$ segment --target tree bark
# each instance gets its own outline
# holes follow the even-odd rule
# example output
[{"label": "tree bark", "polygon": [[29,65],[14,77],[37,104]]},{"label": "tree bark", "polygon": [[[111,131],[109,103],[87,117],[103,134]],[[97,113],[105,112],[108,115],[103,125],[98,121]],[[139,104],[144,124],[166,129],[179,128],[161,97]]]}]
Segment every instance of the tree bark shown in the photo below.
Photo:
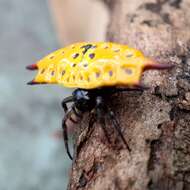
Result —
[{"label": "tree bark", "polygon": [[68,189],[73,190],[77,189],[112,190],[190,190],[190,10],[190,0],[104,0],[110,10],[110,23],[108,27],[107,40],[117,42],[131,46],[141,50],[147,55],[152,57],[160,63],[168,63],[176,66],[168,71],[149,71],[144,74],[142,82],[151,88],[141,94],[133,92],[127,93],[127,92],[112,96],[108,102],[108,106],[114,110],[119,121],[124,135],[128,142],[132,150],[130,154],[123,146],[122,142],[108,120],[106,126],[108,130],[112,146],[108,143],[100,126],[96,123],[91,132],[90,137],[86,134],[88,123],[88,114],[84,117],[76,142],[76,152],[72,167],[70,181]]}]

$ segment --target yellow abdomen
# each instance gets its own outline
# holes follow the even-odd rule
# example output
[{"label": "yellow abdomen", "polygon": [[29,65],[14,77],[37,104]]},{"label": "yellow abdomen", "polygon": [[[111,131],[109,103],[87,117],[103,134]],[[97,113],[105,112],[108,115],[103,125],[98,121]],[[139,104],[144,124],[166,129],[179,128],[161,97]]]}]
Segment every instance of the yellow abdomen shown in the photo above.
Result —
[{"label": "yellow abdomen", "polygon": [[140,51],[133,48],[129,48],[128,46],[109,42],[100,42],[94,43],[84,42],[82,43],[77,43],[64,48],[58,50],[50,54],[41,60],[35,65],[38,70],[38,72],[36,76],[32,82],[36,84],[39,83],[48,83],[61,84],[66,87],[87,89],[91,89],[106,86],[131,86],[140,84],[140,79],[144,70],[150,68],[157,69],[162,68],[162,66],[153,62],[153,61],[143,55]]}]

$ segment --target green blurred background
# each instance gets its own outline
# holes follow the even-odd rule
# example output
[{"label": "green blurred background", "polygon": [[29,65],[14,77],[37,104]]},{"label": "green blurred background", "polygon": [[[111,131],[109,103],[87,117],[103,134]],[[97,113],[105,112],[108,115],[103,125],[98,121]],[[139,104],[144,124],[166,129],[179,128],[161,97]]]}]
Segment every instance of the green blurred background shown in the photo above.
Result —
[{"label": "green blurred background", "polygon": [[27,86],[26,83],[32,79],[35,73],[25,70],[25,66],[34,63],[41,58],[52,51],[67,44],[77,41],[103,41],[109,16],[106,9],[100,1],[92,0],[34,0],[30,1],[22,0],[0,0],[0,88],[0,186],[0,190],[61,190],[66,189],[71,162],[66,155],[62,139],[53,137],[55,132],[61,129],[61,122],[63,115],[63,111],[60,105],[62,99],[70,93],[72,89],[67,89],[56,85],[54,86],[47,85],[41,86]]}]

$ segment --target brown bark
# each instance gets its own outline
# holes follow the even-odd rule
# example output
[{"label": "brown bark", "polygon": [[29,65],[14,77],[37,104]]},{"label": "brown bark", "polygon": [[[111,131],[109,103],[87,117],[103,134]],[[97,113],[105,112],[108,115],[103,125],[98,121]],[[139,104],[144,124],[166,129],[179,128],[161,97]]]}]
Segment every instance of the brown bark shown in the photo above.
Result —
[{"label": "brown bark", "polygon": [[85,139],[88,116],[85,117],[78,136],[76,145],[78,153],[73,163],[71,172],[70,183],[68,189],[73,190],[77,189],[116,190],[189,190],[190,188],[190,0],[127,0],[105,0],[110,9],[111,20],[108,29],[107,40],[122,43],[142,50],[146,55],[154,57],[154,59],[160,62],[174,64],[175,68],[169,71],[150,71],[145,73],[142,81],[151,87],[151,89],[141,94],[135,93],[123,93],[116,96],[110,97],[109,106],[115,111],[126,139],[127,139],[132,151],[129,156],[128,152],[122,145],[122,143],[108,121],[107,124],[112,145],[108,144],[103,132],[98,124],[95,125],[89,138]]}]

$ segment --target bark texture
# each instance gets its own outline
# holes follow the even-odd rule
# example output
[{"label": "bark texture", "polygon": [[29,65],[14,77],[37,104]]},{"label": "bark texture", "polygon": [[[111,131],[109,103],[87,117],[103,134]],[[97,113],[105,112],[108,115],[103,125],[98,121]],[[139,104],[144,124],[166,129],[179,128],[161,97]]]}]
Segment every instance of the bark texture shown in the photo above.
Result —
[{"label": "bark texture", "polygon": [[136,93],[123,93],[110,97],[108,104],[115,112],[119,120],[124,134],[132,151],[130,154],[123,146],[121,141],[113,130],[109,121],[107,121],[107,126],[112,145],[108,143],[99,125],[96,123],[91,132],[90,136],[86,134],[88,123],[88,115],[85,117],[77,138],[75,159],[72,166],[70,181],[68,189],[72,190],[79,189],[102,190],[190,190],[190,10],[190,0],[105,0],[110,10],[110,23],[108,27],[107,40],[122,43],[140,49],[147,55],[152,57],[159,62],[174,64],[176,67],[169,71],[149,71],[144,74],[142,82],[152,88],[142,94]]}]

